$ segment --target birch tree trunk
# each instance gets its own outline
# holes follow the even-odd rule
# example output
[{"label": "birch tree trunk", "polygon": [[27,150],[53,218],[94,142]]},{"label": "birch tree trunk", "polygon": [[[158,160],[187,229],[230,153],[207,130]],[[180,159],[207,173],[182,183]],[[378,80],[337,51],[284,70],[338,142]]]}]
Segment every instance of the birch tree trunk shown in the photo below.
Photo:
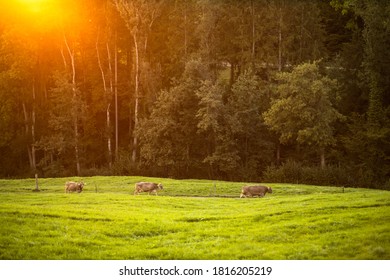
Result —
[{"label": "birch tree trunk", "polygon": [[29,161],[30,169],[35,172],[36,168],[36,163],[35,134],[36,119],[35,110],[36,95],[35,90],[35,79],[33,79],[32,92],[32,101],[31,116],[27,111],[27,110],[25,102],[22,103],[23,112],[25,127],[25,133],[28,138],[30,138],[30,142],[27,145],[27,150]]},{"label": "birch tree trunk", "polygon": [[108,156],[108,163],[110,170],[112,166],[112,155],[111,132],[111,118],[110,114],[111,98],[113,90],[112,68],[111,65],[111,54],[108,42],[106,44],[107,55],[108,69],[109,67],[108,74],[110,86],[109,88],[107,87],[106,76],[101,62],[98,44],[99,42],[99,33],[98,35],[96,45],[96,50],[99,68],[101,73],[105,98],[106,102],[107,102],[106,107],[106,136]]},{"label": "birch tree trunk", "polygon": [[133,140],[132,161],[132,163],[136,162],[137,157],[138,139],[135,133],[134,132],[138,127],[138,118],[139,96],[139,88],[140,66],[140,60],[138,44],[139,44],[138,39],[137,33],[133,31],[133,36],[135,52],[135,81],[134,96],[135,100],[134,109],[134,119]]},{"label": "birch tree trunk", "polygon": [[140,89],[141,73],[145,64],[146,58],[146,53],[148,45],[148,37],[155,19],[156,19],[161,6],[164,1],[137,1],[115,0],[115,2],[117,9],[123,18],[133,40],[134,46],[134,58],[135,62],[134,69],[134,126],[131,131],[133,140],[132,147],[132,162],[135,163],[138,156],[137,152],[138,150],[138,138],[136,134],[136,131],[138,127],[139,119]]},{"label": "birch tree trunk", "polygon": [[[77,112],[73,113],[73,117],[74,137],[74,145],[75,155],[76,169],[77,175],[79,175],[81,170],[80,169],[79,148],[79,133],[78,120],[78,116]],[[71,50],[66,37],[64,33],[64,40],[70,59],[72,70],[72,84],[73,98],[75,102],[77,98],[76,81],[75,56],[74,49]]]}]

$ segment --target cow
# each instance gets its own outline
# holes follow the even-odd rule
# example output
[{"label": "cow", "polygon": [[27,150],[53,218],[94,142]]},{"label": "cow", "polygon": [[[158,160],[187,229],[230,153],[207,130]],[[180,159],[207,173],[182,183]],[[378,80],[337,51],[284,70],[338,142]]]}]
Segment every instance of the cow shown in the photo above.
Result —
[{"label": "cow", "polygon": [[272,193],[272,189],[271,187],[263,186],[244,186],[242,187],[242,191],[240,197],[240,198],[249,196],[252,197],[256,196],[263,197],[264,197],[267,192],[270,193]]},{"label": "cow", "polygon": [[65,185],[65,193],[76,192],[81,193],[83,189],[84,185],[84,183],[82,182],[74,182],[70,181],[72,182],[66,182]]},{"label": "cow", "polygon": [[160,182],[159,184],[150,182],[139,182],[135,184],[135,188],[134,195],[136,195],[142,192],[148,192],[148,194],[153,193],[156,195],[157,195],[157,190],[163,190],[163,186]]}]

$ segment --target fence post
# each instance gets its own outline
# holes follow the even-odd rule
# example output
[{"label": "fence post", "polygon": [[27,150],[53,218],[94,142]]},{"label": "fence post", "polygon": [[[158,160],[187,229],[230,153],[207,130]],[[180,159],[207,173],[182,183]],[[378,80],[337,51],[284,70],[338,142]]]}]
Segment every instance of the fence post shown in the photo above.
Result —
[{"label": "fence post", "polygon": [[36,192],[39,192],[40,191],[38,181],[38,175],[36,172],[35,177],[35,189],[32,191]]}]

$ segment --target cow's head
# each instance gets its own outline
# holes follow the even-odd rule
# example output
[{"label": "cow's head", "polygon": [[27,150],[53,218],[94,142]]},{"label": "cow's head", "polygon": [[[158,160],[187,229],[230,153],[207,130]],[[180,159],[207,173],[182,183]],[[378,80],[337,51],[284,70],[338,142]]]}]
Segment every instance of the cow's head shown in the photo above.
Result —
[{"label": "cow's head", "polygon": [[160,182],[158,185],[158,189],[163,190],[163,186]]},{"label": "cow's head", "polygon": [[77,190],[79,193],[83,190],[84,184],[83,182],[79,182],[75,185],[77,185]]},{"label": "cow's head", "polygon": [[268,187],[268,193],[272,193],[272,188],[270,187]]}]

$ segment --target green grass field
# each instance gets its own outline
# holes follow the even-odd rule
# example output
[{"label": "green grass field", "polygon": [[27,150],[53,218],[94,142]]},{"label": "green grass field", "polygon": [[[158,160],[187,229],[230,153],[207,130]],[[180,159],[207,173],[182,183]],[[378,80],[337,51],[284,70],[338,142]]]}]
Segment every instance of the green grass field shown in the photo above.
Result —
[{"label": "green grass field", "polygon": [[[82,193],[64,194],[64,181],[78,178],[39,179],[41,192],[32,192],[35,186],[34,179],[16,180],[0,180],[0,259],[206,259],[351,259],[390,259],[390,192],[378,190],[343,188],[282,184],[265,184],[272,187],[274,192],[262,198],[239,198],[241,188],[245,183],[199,180],[181,180],[134,177],[92,177],[83,179],[87,183]],[[157,196],[144,194],[133,196],[134,182],[148,180],[164,183],[164,190]]]}]

